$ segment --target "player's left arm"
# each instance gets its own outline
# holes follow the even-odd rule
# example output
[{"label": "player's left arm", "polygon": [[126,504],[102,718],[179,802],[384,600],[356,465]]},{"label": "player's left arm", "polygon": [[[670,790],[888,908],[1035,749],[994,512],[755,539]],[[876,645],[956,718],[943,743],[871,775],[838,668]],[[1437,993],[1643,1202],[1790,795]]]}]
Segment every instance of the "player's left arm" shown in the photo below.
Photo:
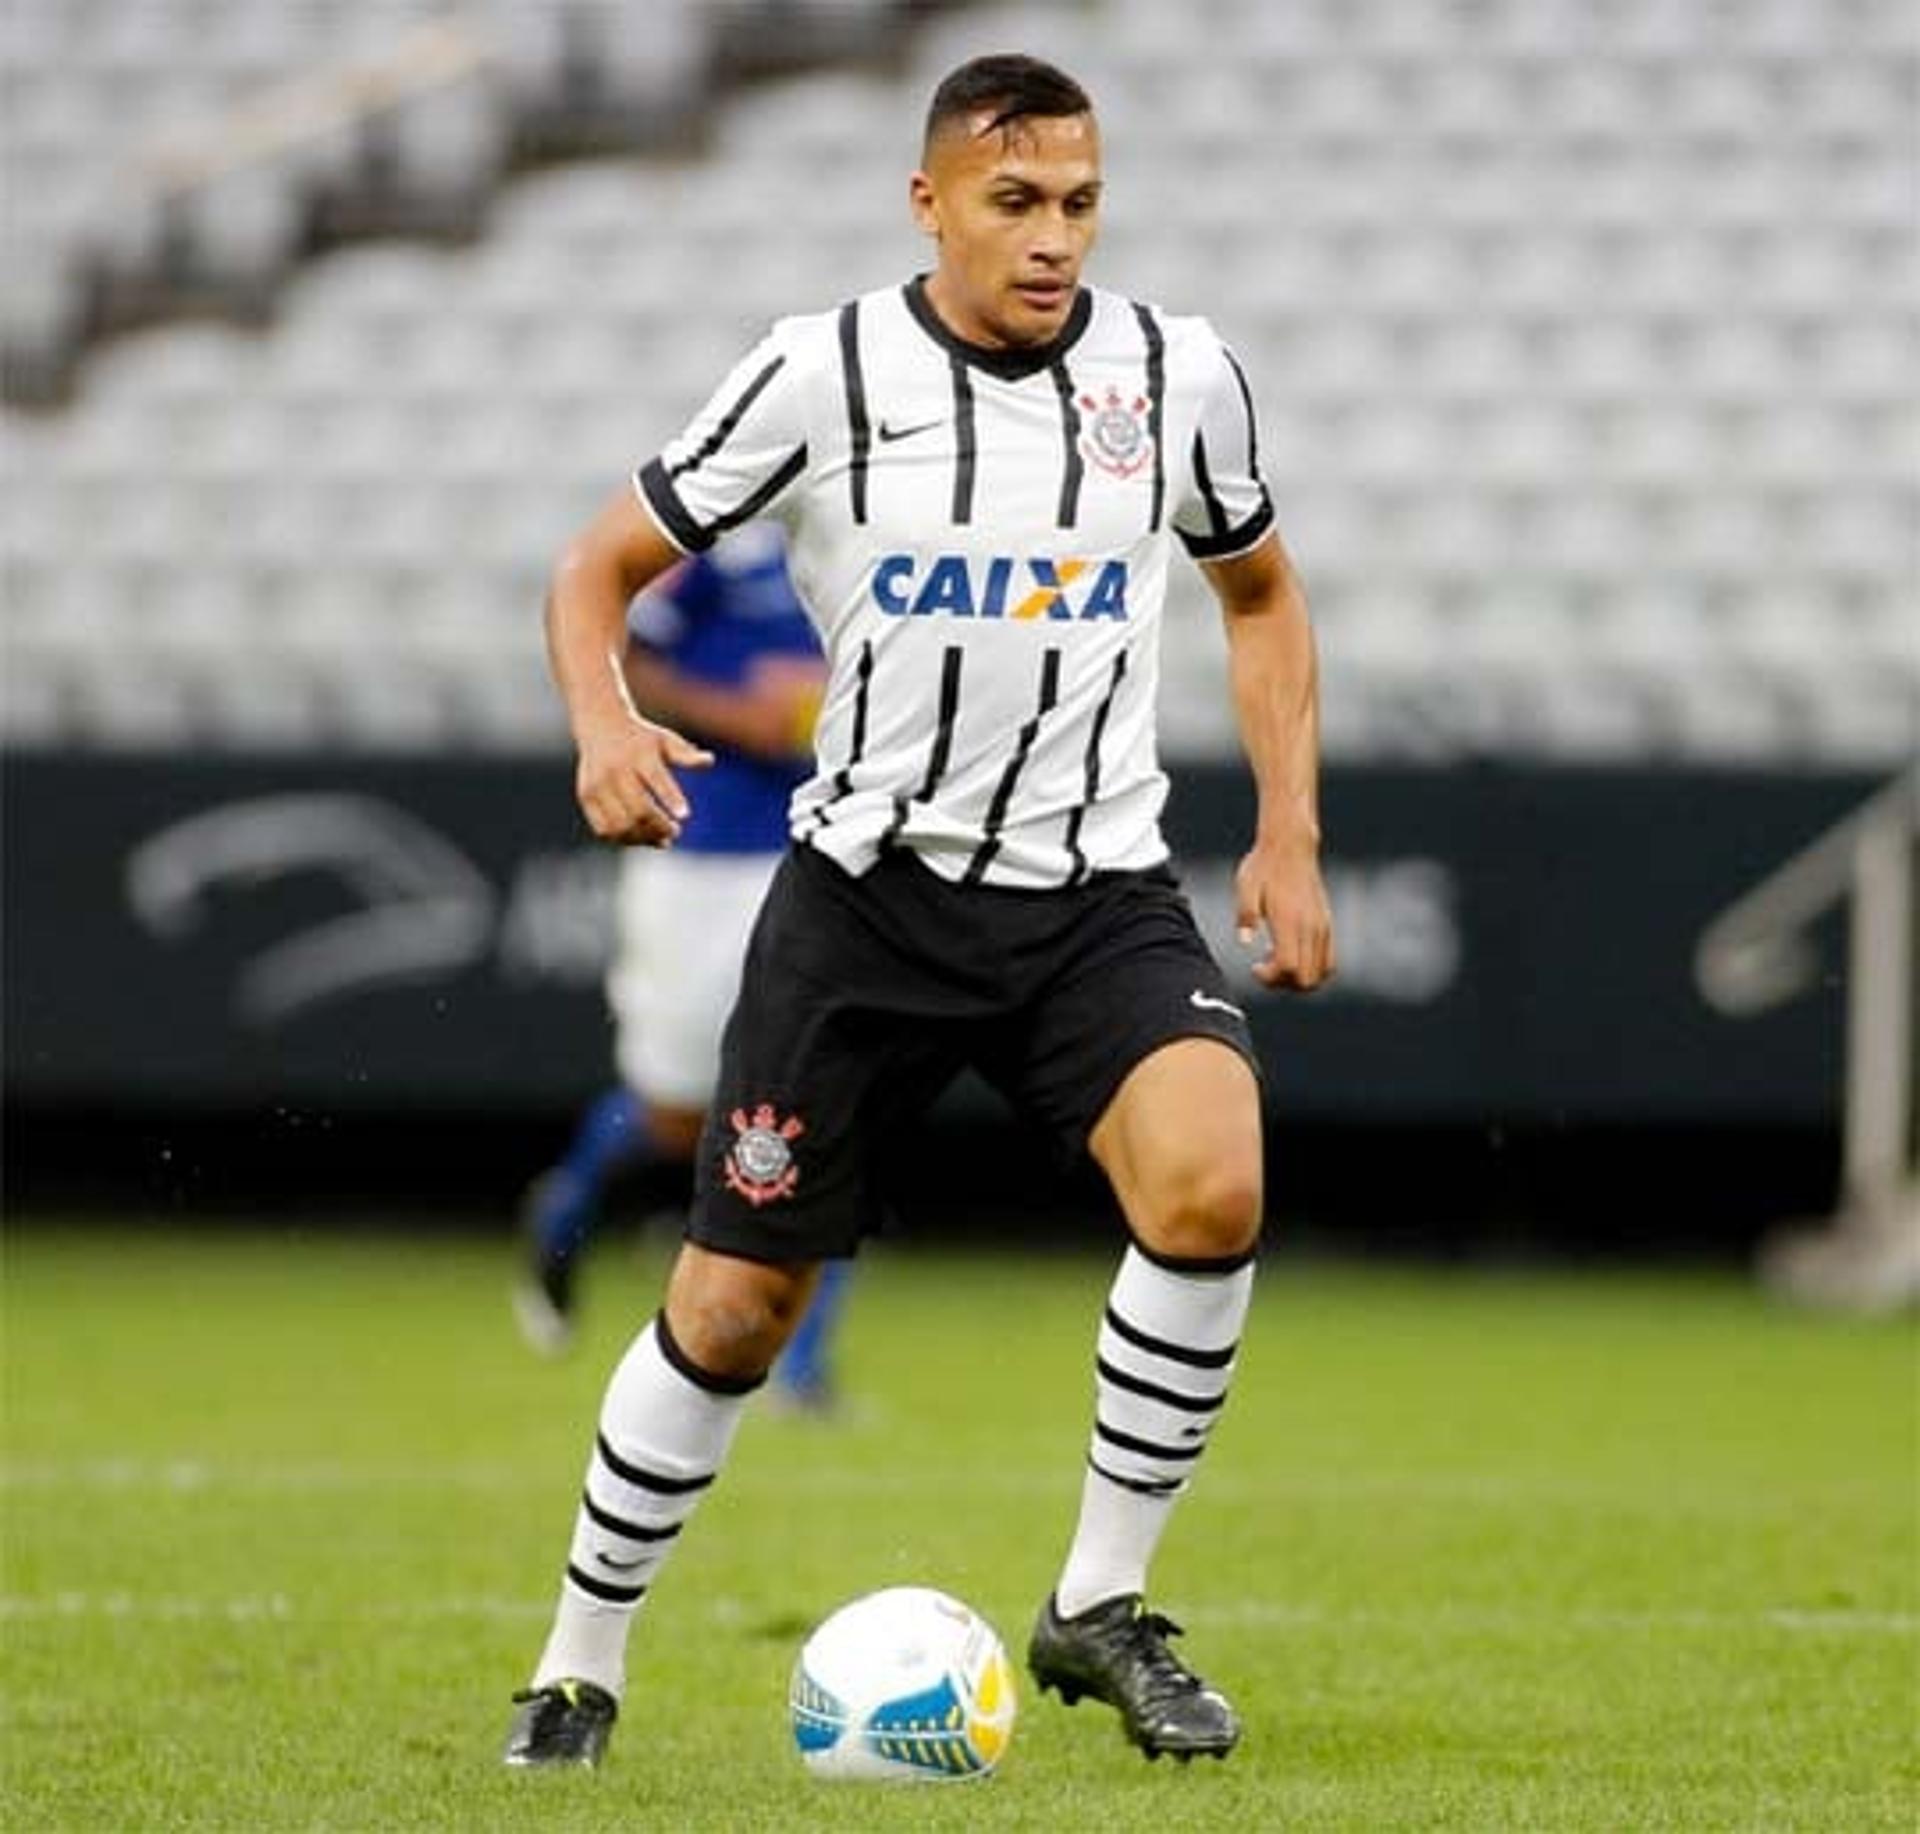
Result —
[{"label": "player's left arm", "polygon": [[1336,965],[1331,913],[1320,870],[1318,691],[1315,645],[1303,590],[1278,535],[1269,531],[1247,552],[1201,565],[1222,607],[1228,645],[1230,682],[1239,728],[1257,785],[1258,809],[1254,842],[1235,874],[1239,940],[1252,945],[1264,926],[1267,948],[1252,970],[1262,984],[1310,991],[1332,976]]}]

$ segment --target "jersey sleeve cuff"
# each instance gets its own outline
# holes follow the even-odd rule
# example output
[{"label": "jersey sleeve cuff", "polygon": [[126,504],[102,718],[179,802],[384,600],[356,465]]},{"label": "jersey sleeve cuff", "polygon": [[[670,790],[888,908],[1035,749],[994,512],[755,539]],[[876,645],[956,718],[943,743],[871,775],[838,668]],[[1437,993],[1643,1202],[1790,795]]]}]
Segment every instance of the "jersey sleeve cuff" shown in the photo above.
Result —
[{"label": "jersey sleeve cuff", "polygon": [[1212,561],[1233,558],[1252,549],[1271,529],[1275,518],[1271,497],[1263,490],[1260,504],[1238,528],[1198,536],[1176,526],[1175,530],[1190,556],[1199,561]]},{"label": "jersey sleeve cuff", "polygon": [[705,551],[713,545],[715,534],[703,528],[688,510],[671,482],[663,462],[657,456],[634,474],[633,483],[636,492],[670,542],[684,554],[691,555]]}]

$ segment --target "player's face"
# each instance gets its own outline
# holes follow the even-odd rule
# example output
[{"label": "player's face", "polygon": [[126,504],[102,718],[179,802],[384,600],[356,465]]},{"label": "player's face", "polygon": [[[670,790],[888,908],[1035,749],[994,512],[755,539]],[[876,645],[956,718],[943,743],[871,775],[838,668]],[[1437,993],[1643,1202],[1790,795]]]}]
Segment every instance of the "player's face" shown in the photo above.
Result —
[{"label": "player's face", "polygon": [[1060,333],[1072,308],[1084,260],[1095,238],[1101,186],[1099,137],[1093,115],[1025,117],[1001,129],[988,126],[993,116],[984,112],[970,122],[949,124],[928,148],[925,166],[912,177],[911,199],[917,222],[939,243],[938,265],[929,285],[935,306],[956,334],[993,347],[1044,343]]}]

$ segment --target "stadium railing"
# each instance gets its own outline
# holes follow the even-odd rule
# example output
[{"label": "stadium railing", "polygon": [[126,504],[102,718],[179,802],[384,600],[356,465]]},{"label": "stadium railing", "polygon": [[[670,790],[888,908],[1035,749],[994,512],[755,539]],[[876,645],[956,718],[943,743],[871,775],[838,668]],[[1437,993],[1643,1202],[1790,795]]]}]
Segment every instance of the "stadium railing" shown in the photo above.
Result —
[{"label": "stadium railing", "polygon": [[1847,908],[1846,1025],[1840,1201],[1825,1225],[1789,1231],[1772,1242],[1763,1259],[1764,1274],[1781,1290],[1808,1301],[1878,1308],[1920,1299],[1920,1134],[1916,1133],[1915,1006],[1920,983],[1920,907],[1915,884],[1920,853],[1920,764],[1916,764],[1785,863],[1724,913],[1703,935],[1696,958],[1697,978],[1707,999],[1723,1013],[1755,1013],[1797,992],[1813,969],[1807,930],[1841,905]]}]

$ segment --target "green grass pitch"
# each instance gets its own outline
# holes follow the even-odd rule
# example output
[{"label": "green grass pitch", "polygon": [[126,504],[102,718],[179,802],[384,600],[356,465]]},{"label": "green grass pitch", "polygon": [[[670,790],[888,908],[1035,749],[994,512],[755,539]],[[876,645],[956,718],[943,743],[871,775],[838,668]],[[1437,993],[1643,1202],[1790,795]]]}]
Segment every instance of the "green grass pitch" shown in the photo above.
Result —
[{"label": "green grass pitch", "polygon": [[800,1770],[784,1722],[785,1679],[804,1628],[847,1597],[890,1582],[935,1582],[975,1602],[1018,1653],[1071,1525],[1090,1396],[1089,1346],[1107,1259],[968,1257],[899,1248],[873,1255],[853,1296],[844,1351],[853,1415],[832,1427],[756,1413],[641,1623],[625,1715],[601,1775],[508,1775],[496,1761],[509,1701],[541,1641],[602,1378],[661,1276],[609,1244],[594,1266],[587,1343],[567,1364],[536,1363],[510,1333],[504,1247],[479,1241],[260,1231],[164,1233],[72,1225],[15,1229],[5,1258],[2,1822],[16,1829],[537,1829],[1912,1829],[1917,1811],[1916,1347],[1910,1323],[1833,1323],[1778,1310],[1733,1276],[1496,1275],[1272,1263],[1264,1270],[1232,1408],[1160,1559],[1157,1602],[1187,1625],[1186,1651],[1245,1711],[1246,1743],[1227,1764],[1146,1765],[1101,1708],[1027,1697],[1006,1767],[989,1782],[914,1788],[816,1784]]}]

